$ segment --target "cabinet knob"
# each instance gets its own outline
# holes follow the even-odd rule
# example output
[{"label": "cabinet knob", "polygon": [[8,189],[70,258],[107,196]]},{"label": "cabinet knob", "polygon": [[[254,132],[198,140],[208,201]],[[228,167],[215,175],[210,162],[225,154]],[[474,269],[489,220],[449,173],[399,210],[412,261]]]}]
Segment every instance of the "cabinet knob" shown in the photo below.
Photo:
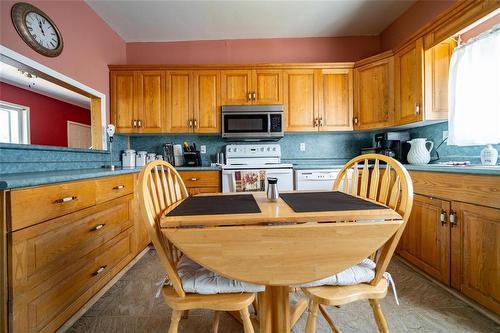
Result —
[{"label": "cabinet knob", "polygon": [[76,196],[67,196],[69,197],[65,197],[55,200],[55,203],[65,203],[77,200],[79,198]]},{"label": "cabinet knob", "polygon": [[188,124],[189,128],[193,127],[193,121],[191,120],[189,120]]},{"label": "cabinet knob", "polygon": [[319,119],[319,126],[321,126],[322,128],[323,124],[323,119],[321,116]]},{"label": "cabinet knob", "polygon": [[449,218],[450,226],[453,227],[457,225],[457,220],[456,213],[453,209],[451,210],[450,211]]},{"label": "cabinet knob", "polygon": [[192,178],[189,180],[193,181],[197,181],[199,179],[197,178]]},{"label": "cabinet knob", "polygon": [[318,118],[314,118],[313,125],[313,127],[317,127],[318,125]]},{"label": "cabinet knob", "polygon": [[132,127],[135,128],[137,127],[137,120],[134,119],[132,122]]},{"label": "cabinet knob", "polygon": [[358,117],[354,117],[353,119],[353,123],[354,125],[358,125]]},{"label": "cabinet knob", "polygon": [[99,224],[97,225],[90,230],[91,231],[97,231],[101,229],[106,225],[104,224]]},{"label": "cabinet knob", "polygon": [[120,190],[126,187],[124,186],[126,185],[118,185],[114,187],[113,186],[113,190]]},{"label": "cabinet knob", "polygon": [[446,223],[446,218],[447,212],[443,209],[442,208],[440,215],[440,221],[441,225],[445,225]]},{"label": "cabinet knob", "polygon": [[250,92],[248,92],[247,99],[249,101],[253,100],[252,99],[252,93]]},{"label": "cabinet knob", "polygon": [[194,121],[194,128],[198,128],[198,123],[196,119],[194,119],[193,123]]},{"label": "cabinet knob", "polygon": [[417,103],[415,109],[415,114],[418,115],[420,114],[420,105],[421,104]]},{"label": "cabinet knob", "polygon": [[141,120],[137,120],[137,125],[140,129],[142,126],[142,121]]},{"label": "cabinet knob", "polygon": [[105,266],[102,266],[98,269],[91,275],[95,276],[101,274],[106,269],[107,265],[103,265]]},{"label": "cabinet knob", "polygon": [[254,92],[256,91],[252,92],[252,98],[254,102],[256,99],[256,92]]}]

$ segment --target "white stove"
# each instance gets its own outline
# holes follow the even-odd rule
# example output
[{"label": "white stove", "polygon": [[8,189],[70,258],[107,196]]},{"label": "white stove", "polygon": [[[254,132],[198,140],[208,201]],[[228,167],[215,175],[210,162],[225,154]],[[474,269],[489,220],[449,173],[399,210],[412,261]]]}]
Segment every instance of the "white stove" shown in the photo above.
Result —
[{"label": "white stove", "polygon": [[222,186],[223,192],[235,192],[236,190],[234,173],[240,171],[265,171],[267,177],[273,177],[278,178],[278,189],[281,191],[293,190],[293,164],[281,163],[281,148],[279,144],[253,144],[233,145],[226,145],[226,164],[222,168]]}]

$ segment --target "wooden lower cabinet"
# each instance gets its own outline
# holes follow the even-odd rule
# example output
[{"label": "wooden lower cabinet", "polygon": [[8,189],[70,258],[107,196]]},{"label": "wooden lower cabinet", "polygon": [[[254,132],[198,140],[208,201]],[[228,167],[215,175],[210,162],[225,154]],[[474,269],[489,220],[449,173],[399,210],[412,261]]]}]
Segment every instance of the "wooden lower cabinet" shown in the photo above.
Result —
[{"label": "wooden lower cabinet", "polygon": [[[400,241],[398,250],[400,255],[431,276],[446,284],[450,284],[450,226],[445,216],[450,210],[450,203],[451,202],[415,194],[412,212],[404,233]],[[443,221],[440,219],[443,213]]]},{"label": "wooden lower cabinet", "polygon": [[453,288],[495,313],[500,314],[500,236],[500,203],[497,192],[500,187],[500,176],[487,176],[421,172],[410,172],[416,193],[412,213],[397,249],[398,254],[411,264],[444,284]]},{"label": "wooden lower cabinet", "polygon": [[451,283],[452,287],[459,290],[464,294],[498,314],[500,314],[500,209],[492,208],[457,202],[452,202],[452,208],[455,212],[456,225],[451,228],[451,252],[452,256],[451,269]]},{"label": "wooden lower cabinet", "polygon": [[59,186],[63,192],[77,190],[95,199],[89,207],[69,206],[62,210],[51,210],[50,216],[43,210],[38,216],[33,212],[34,223],[30,220],[26,220],[27,228],[13,229],[16,224],[4,216],[8,228],[7,236],[8,244],[7,249],[9,304],[8,309],[9,323],[8,332],[54,332],[73,315],[148,245],[149,239],[138,208],[137,196],[134,192],[137,175],[122,175],[117,176],[7,191],[0,193],[7,198],[0,211],[7,211],[6,217],[12,216],[12,209],[22,204],[29,205],[30,195],[33,194],[32,201],[36,199],[39,193],[54,194],[54,186]]},{"label": "wooden lower cabinet", "polygon": [[187,188],[189,195],[194,195],[202,193],[216,193],[221,191],[221,175],[220,171],[212,170],[206,171],[180,171],[179,173],[185,184]]}]

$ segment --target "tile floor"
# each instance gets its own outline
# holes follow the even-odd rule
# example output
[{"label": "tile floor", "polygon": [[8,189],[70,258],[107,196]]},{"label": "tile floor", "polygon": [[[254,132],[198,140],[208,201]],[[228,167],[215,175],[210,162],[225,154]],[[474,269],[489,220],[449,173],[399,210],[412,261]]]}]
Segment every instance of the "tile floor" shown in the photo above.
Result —
[{"label": "tile floor", "polygon": [[[437,286],[396,259],[393,259],[388,271],[392,274],[396,282],[400,305],[397,305],[391,291],[381,304],[391,332],[489,332],[500,332],[500,325],[484,316],[463,302]],[[96,332],[103,333],[118,333],[167,332],[171,312],[161,298],[155,299],[156,284],[164,275],[155,251],[151,250],[134,266],[93,306],[69,329],[70,333]],[[367,302],[356,302],[339,308],[329,308],[329,312],[339,328],[345,333],[354,332],[377,332],[370,308]],[[199,310],[191,312],[189,318],[180,322],[180,333],[190,333],[211,332],[212,311]],[[230,315],[222,314],[218,332],[243,332],[242,328]],[[305,332],[306,312],[293,329],[294,333]],[[325,320],[319,316],[317,332],[330,332]],[[299,294],[292,298],[303,296]]]}]

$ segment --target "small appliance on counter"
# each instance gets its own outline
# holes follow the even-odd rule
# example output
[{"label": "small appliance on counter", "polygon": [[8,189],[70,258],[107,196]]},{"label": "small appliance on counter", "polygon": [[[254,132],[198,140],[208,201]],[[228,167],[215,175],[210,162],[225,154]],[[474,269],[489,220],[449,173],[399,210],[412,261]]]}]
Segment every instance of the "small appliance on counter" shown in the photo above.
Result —
[{"label": "small appliance on counter", "polygon": [[129,149],[125,150],[124,150],[122,154],[122,167],[125,168],[135,168],[136,164],[136,154],[135,150]]},{"label": "small appliance on counter", "polygon": [[174,145],[173,143],[172,143],[167,143],[163,145],[163,150],[164,154],[163,156],[165,161],[171,164],[171,165],[175,165]]},{"label": "small appliance on counter", "polygon": [[147,152],[145,151],[137,151],[136,158],[135,166],[137,167],[141,167],[145,165],[146,163]]},{"label": "small appliance on counter", "polygon": [[155,160],[156,160],[156,153],[148,153],[146,159],[146,163],[149,163]]},{"label": "small appliance on counter", "polygon": [[374,154],[372,153],[381,154],[387,156],[392,157],[397,160],[404,164],[407,163],[407,155],[410,147],[407,142],[410,138],[409,132],[387,132],[375,134],[374,140],[375,142],[375,147],[363,148],[361,154]]},{"label": "small appliance on counter", "polygon": [[184,142],[183,147],[184,151],[183,155],[184,159],[184,166],[191,167],[197,167],[202,165],[200,150],[199,152],[196,148],[196,144],[194,142],[191,146],[186,142]]}]

